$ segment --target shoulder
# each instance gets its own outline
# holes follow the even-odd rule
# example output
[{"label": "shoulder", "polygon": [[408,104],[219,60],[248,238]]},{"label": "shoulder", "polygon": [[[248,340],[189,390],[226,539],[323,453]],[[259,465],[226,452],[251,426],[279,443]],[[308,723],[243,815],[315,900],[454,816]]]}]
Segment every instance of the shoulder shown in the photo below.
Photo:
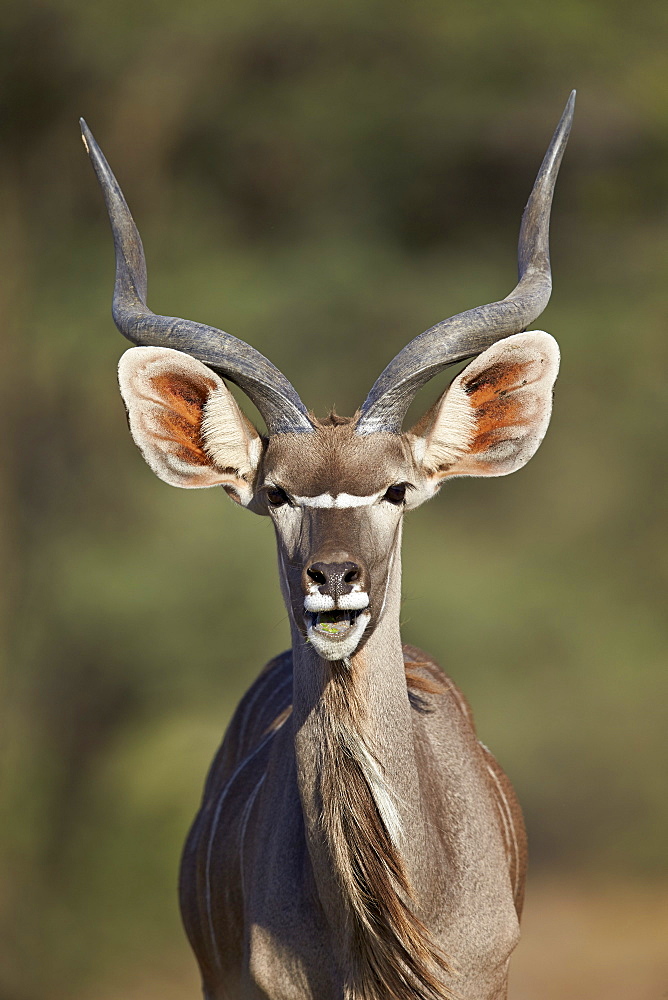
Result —
[{"label": "shoulder", "polygon": [[205,797],[234,771],[238,766],[263,740],[266,735],[286,718],[292,702],[292,651],[286,651],[268,662],[241,700],[235,711],[224,738],[211,766],[205,787]]},{"label": "shoulder", "polygon": [[464,718],[474,728],[473,714],[470,705],[461,690],[430,655],[417,647],[407,644],[403,644],[403,652],[407,684],[409,695],[414,694],[414,699],[421,700],[423,695],[440,695],[448,697],[454,702]]},{"label": "shoulder", "polygon": [[292,702],[292,652],[289,650],[270,660],[242,699],[234,715],[227,735],[233,734],[241,752],[258,742],[275,720]]}]

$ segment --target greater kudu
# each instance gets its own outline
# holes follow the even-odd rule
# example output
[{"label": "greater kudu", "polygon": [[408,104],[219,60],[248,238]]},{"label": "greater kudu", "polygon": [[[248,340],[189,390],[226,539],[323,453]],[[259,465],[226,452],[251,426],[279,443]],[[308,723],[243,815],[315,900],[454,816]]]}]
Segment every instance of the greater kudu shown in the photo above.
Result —
[{"label": "greater kudu", "polygon": [[[400,540],[404,512],[431,497],[447,477],[505,475],[523,466],[536,450],[547,428],[558,361],[557,343],[546,332],[523,332],[548,303],[551,287],[548,239],[550,209],[556,177],[571,125],[574,99],[572,94],[538,175],[523,217],[519,245],[519,283],[506,299],[449,318],[413,339],[386,368],[353,418],[311,416],[288,380],[255,349],[216,328],[154,314],[146,307],[146,273],[141,241],[119,187],[89,130],[82,122],[84,141],[105,196],[114,236],[117,269],[112,314],[121,332],[138,346],[123,354],[118,374],[133,436],[151,468],[167,483],[191,489],[221,485],[237,504],[272,518],[277,538],[281,587],[290,617],[292,649],[268,664],[242,701],[208,776],[202,805],[187,841],[180,876],[183,920],[198,960],[207,1000],[230,998],[393,1000],[489,1000],[506,996],[508,960],[518,938],[526,855],[522,816],[509,781],[487,749],[478,742],[466,699],[426,654],[400,643]],[[402,422],[415,392],[447,365],[475,357],[412,430],[402,433]],[[241,412],[220,375],[237,383],[257,406],[268,431],[261,435]]]}]

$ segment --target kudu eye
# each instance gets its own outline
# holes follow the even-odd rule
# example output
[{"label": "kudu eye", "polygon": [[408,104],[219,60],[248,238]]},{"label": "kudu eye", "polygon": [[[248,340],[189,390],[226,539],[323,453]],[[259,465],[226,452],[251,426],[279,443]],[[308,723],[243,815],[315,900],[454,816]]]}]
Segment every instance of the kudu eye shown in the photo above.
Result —
[{"label": "kudu eye", "polygon": [[395,505],[400,505],[404,503],[407,486],[405,483],[390,486],[383,497],[383,499]]},{"label": "kudu eye", "polygon": [[287,503],[290,503],[289,497],[283,489],[276,487],[271,487],[266,490],[266,497],[269,504],[273,507],[279,507]]}]

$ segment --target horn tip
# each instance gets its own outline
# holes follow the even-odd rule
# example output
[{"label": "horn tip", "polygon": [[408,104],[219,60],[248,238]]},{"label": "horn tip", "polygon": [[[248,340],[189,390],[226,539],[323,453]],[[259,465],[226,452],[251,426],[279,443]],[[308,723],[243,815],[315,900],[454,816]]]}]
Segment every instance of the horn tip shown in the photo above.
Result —
[{"label": "horn tip", "polygon": [[95,142],[94,138],[84,118],[80,116],[79,121],[82,141],[89,156],[91,155],[91,147],[94,146]]},{"label": "horn tip", "polygon": [[573,119],[577,92],[574,88],[570,94],[566,104],[562,118],[571,125]]}]

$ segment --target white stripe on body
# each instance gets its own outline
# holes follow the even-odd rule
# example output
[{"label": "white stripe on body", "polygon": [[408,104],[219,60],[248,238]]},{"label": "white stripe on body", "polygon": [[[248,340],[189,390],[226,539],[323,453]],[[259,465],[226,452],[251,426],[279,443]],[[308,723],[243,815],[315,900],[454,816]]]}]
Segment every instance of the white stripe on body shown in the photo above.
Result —
[{"label": "white stripe on body", "polygon": [[[246,735],[249,721],[251,714],[260,695],[265,694],[270,684],[260,684],[259,681],[264,678],[258,678],[258,687],[245,708],[243,717],[237,733],[236,740],[238,747],[242,748]],[[291,675],[283,679],[275,688],[273,693],[276,694],[292,681]],[[274,671],[272,669],[264,680],[268,681],[273,678]]]},{"label": "white stripe on body", "polygon": [[519,850],[511,810],[505,793],[498,776],[491,766],[487,764],[487,770],[494,780],[495,786],[501,798],[504,808],[500,809],[504,826],[507,832],[509,832],[512,842],[515,859],[514,868],[513,893],[516,897],[518,887],[519,873]]},{"label": "white stripe on body", "polygon": [[462,694],[452,680],[445,674],[442,675],[446,683],[450,694],[451,694],[465,719],[474,727],[474,722],[471,711],[468,705],[465,701]]},{"label": "white stripe on body", "polygon": [[[211,904],[212,889],[211,884],[211,866],[213,851],[213,844],[216,836],[224,801],[234,782],[244,769],[270,741],[282,727],[278,726],[264,737],[255,749],[240,762],[224,786],[219,794],[208,840],[205,868],[206,906],[209,934],[218,967],[222,969],[222,963],[215,936]],[[260,691],[266,690],[266,685],[262,685],[251,699],[244,716],[242,730],[245,731],[250,709],[255,702]],[[289,675],[275,689],[274,694],[278,694],[292,679]],[[244,809],[244,831],[248,816],[246,812],[249,808],[248,802]],[[253,799],[259,787],[258,783],[253,793]],[[269,672],[269,678],[273,674],[273,670]]]},{"label": "white stripe on body", "polygon": [[213,850],[213,845],[224,801],[232,785],[241,772],[257,755],[268,743],[275,734],[271,732],[265,737],[251,754],[240,763],[220,793],[216,807],[208,841],[205,868],[206,906],[210,937],[218,967],[222,970],[222,963],[215,936],[211,905],[211,862]]},{"label": "white stripe on body", "polygon": [[246,831],[252,808],[258,793],[266,778],[266,772],[262,774],[249,798],[242,815],[239,843],[240,875],[242,894],[245,900],[244,873],[244,843]]}]

